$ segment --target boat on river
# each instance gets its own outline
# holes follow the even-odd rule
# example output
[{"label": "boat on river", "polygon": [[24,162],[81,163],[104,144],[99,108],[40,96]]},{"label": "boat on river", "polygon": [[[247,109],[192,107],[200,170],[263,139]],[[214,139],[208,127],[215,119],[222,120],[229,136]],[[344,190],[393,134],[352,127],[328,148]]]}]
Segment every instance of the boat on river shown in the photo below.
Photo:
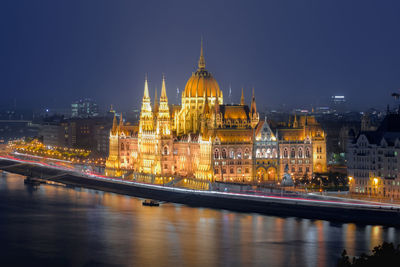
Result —
[{"label": "boat on river", "polygon": [[159,206],[159,202],[158,202],[154,200],[147,199],[143,201],[142,204],[144,206]]}]

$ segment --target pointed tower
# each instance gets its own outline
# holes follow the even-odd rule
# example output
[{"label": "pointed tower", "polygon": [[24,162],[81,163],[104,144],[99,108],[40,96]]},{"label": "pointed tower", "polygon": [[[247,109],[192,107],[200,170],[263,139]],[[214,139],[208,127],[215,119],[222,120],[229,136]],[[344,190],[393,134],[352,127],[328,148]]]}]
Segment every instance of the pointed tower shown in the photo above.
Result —
[{"label": "pointed tower", "polygon": [[294,115],[293,128],[297,128],[298,126],[297,115],[296,114]]},{"label": "pointed tower", "polygon": [[257,113],[256,104],[255,98],[254,87],[252,91],[252,95],[251,110],[252,115],[253,113]]},{"label": "pointed tower", "polygon": [[240,105],[245,105],[245,103],[244,96],[243,87],[241,93],[241,98]]},{"label": "pointed tower", "polygon": [[109,176],[113,176],[116,177],[121,175],[120,168],[121,161],[119,147],[119,133],[117,119],[115,114],[114,112],[113,124],[112,128],[110,132],[109,143],[109,155],[106,161],[106,165],[105,174]]},{"label": "pointed tower", "polygon": [[141,133],[144,131],[152,131],[154,128],[153,114],[151,104],[151,100],[149,94],[148,84],[147,75],[145,79],[144,92],[141,110],[139,128],[139,133]]},{"label": "pointed tower", "polygon": [[111,132],[114,136],[116,134],[118,125],[117,122],[116,114],[114,112],[113,124]]},{"label": "pointed tower", "polygon": [[254,128],[256,127],[259,121],[259,115],[257,111],[255,97],[254,89],[253,87],[252,96],[251,107],[250,111],[251,123],[251,127]]},{"label": "pointed tower", "polygon": [[203,38],[201,38],[201,47],[200,56],[198,64],[198,69],[200,70],[204,70],[205,68],[205,59],[203,53]]},{"label": "pointed tower", "polygon": [[157,133],[161,135],[162,136],[169,136],[171,132],[171,128],[170,115],[169,109],[168,100],[166,92],[166,87],[165,76],[163,76],[162,81],[162,86],[160,99],[157,120]]}]

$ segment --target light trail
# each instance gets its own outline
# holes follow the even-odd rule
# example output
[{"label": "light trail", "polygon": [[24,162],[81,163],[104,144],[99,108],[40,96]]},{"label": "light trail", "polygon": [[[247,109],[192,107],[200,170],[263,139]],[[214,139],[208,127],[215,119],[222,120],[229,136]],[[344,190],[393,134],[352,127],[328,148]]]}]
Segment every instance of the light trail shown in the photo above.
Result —
[{"label": "light trail", "polygon": [[48,163],[21,159],[10,156],[0,156],[0,158],[17,162],[23,162],[59,170],[67,171],[71,174],[77,175],[84,178],[89,179],[99,180],[142,187],[155,189],[164,191],[175,192],[188,193],[200,195],[212,195],[218,197],[232,198],[254,200],[272,200],[283,201],[287,203],[297,204],[297,202],[313,205],[320,204],[331,205],[339,207],[354,207],[391,210],[400,210],[400,205],[363,201],[354,202],[342,200],[330,200],[310,199],[298,197],[277,196],[260,194],[250,194],[230,192],[208,191],[163,186],[141,182],[124,180],[119,178],[114,178],[105,176],[91,172],[92,173],[86,173],[78,171],[75,169],[66,168],[47,164]]}]

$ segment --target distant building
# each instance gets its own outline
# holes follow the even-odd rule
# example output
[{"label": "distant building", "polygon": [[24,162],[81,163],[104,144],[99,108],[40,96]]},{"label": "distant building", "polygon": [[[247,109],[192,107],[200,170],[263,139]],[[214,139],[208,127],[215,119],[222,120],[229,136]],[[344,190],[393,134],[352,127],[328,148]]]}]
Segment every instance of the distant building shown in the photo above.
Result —
[{"label": "distant building", "polygon": [[64,124],[59,122],[53,123],[49,123],[49,122],[40,125],[39,133],[39,137],[40,137],[44,145],[49,146],[66,146],[66,142],[64,132]]},{"label": "distant building", "polygon": [[71,117],[74,118],[86,118],[95,117],[99,115],[98,109],[98,105],[91,99],[85,98],[87,99],[82,99],[75,102],[71,104]]},{"label": "distant building", "polygon": [[336,105],[340,105],[346,103],[346,99],[345,96],[341,95],[334,95],[336,96],[332,96],[331,99],[332,103]]},{"label": "distant building", "polygon": [[109,125],[105,124],[96,124],[94,128],[94,129],[95,151],[99,154],[104,156],[108,156],[109,146],[109,134],[111,127],[111,122]]},{"label": "distant building", "polygon": [[330,107],[326,107],[322,106],[323,107],[316,107],[315,111],[313,112],[316,114],[328,114],[332,113],[332,111]]},{"label": "distant building", "polygon": [[346,154],[348,165],[348,174],[350,182],[350,191],[354,193],[382,197],[393,198],[400,199],[400,113],[388,113],[376,131],[362,131],[356,136],[353,131],[349,131],[348,153]]},{"label": "distant building", "polygon": [[109,135],[112,123],[112,119],[108,118],[102,118],[98,117],[96,118],[75,118],[67,120],[57,121],[49,121],[43,122],[40,126],[39,137],[45,145],[83,149],[87,149],[100,156],[107,156],[108,153]]},{"label": "distant building", "polygon": [[346,100],[345,96],[341,95],[336,95],[331,97],[331,108],[336,111],[344,111],[346,106]]}]

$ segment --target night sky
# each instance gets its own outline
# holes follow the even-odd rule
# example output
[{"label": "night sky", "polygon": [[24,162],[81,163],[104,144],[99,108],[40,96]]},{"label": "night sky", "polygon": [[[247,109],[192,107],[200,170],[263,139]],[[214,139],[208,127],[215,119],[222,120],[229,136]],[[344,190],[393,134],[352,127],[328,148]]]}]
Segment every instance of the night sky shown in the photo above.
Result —
[{"label": "night sky", "polygon": [[140,103],[143,92],[144,76],[148,73],[152,98],[156,86],[160,91],[162,74],[166,74],[168,98],[172,103],[176,103],[176,88],[183,90],[187,80],[196,68],[199,55],[201,35],[204,39],[206,67],[214,75],[224,93],[224,101],[228,102],[228,89],[231,84],[233,100],[239,102],[241,87],[245,87],[249,102],[252,86],[255,90],[258,105],[273,108],[285,104],[289,106],[308,107],[325,104],[331,95],[344,94],[354,108],[383,107],[392,100],[389,94],[400,89],[400,1],[352,1],[348,0],[316,1],[165,1],[99,1],[12,0],[0,2],[0,69],[1,107],[11,106],[15,98],[19,107],[45,107],[68,106],[72,101],[85,97],[91,97],[105,107],[112,103],[118,109],[127,109]]}]

